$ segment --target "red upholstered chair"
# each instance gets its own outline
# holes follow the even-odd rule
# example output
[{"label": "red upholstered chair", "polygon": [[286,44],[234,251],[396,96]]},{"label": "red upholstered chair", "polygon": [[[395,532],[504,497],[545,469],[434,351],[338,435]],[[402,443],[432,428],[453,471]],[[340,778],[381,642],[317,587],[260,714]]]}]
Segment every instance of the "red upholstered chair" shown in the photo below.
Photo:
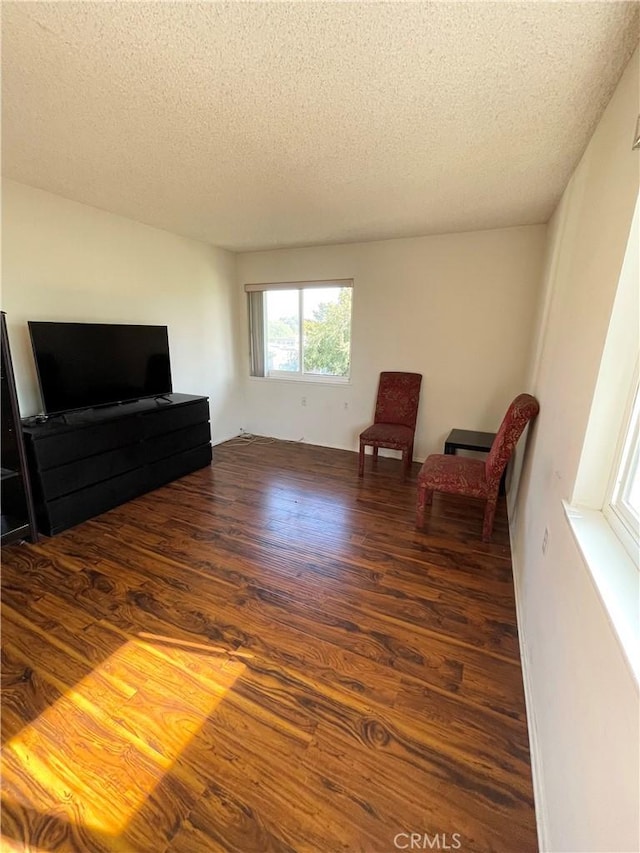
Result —
[{"label": "red upholstered chair", "polygon": [[511,403],[494,440],[486,461],[452,455],[433,454],[427,458],[418,474],[418,493],[416,526],[421,529],[424,523],[425,507],[431,505],[434,491],[456,494],[482,499],[486,502],[482,537],[483,541],[489,541],[492,533],[500,480],[504,470],[526,425],[538,414],[539,405],[536,399],[528,394],[521,394]]},{"label": "red upholstered chair", "polygon": [[374,419],[374,424],[360,434],[359,467],[359,476],[364,476],[365,446],[370,445],[373,449],[374,465],[377,460],[379,447],[402,451],[403,477],[407,474],[412,462],[415,431],[422,375],[417,373],[397,372],[381,372],[380,377]]}]

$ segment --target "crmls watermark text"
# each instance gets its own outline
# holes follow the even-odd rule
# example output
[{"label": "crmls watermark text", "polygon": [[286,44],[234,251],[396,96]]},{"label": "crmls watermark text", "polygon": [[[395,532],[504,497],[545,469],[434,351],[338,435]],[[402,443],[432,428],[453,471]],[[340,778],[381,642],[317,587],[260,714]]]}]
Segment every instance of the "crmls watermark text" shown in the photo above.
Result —
[{"label": "crmls watermark text", "polygon": [[422,832],[400,832],[393,839],[395,847],[401,850],[458,850],[462,848],[462,841],[459,833],[453,833],[450,835],[446,833],[437,833],[433,835]]}]

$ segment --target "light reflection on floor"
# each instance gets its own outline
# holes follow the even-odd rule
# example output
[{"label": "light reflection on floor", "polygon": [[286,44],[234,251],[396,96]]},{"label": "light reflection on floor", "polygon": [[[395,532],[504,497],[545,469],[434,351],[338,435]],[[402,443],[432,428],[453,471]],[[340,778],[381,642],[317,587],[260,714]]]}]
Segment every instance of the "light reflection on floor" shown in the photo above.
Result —
[{"label": "light reflection on floor", "polygon": [[128,641],[16,735],[2,749],[3,796],[24,806],[114,837],[121,834],[154,789],[245,669],[242,653],[149,635]]},{"label": "light reflection on floor", "polygon": [[293,518],[296,518],[296,528],[299,532],[301,523],[308,526],[311,517],[312,523],[309,529],[310,535],[317,526],[320,519],[324,533],[329,529],[336,535],[342,534],[347,530],[351,515],[351,507],[337,495],[329,494],[322,498],[314,497],[312,501],[299,487],[292,486],[285,480],[276,480],[264,489],[262,508],[266,518],[271,522],[277,524],[291,524]]}]

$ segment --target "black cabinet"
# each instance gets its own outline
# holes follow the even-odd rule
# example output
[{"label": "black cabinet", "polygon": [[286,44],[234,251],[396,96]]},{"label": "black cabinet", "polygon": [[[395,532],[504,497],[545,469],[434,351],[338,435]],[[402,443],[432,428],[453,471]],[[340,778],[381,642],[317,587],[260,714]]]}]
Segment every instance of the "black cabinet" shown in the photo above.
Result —
[{"label": "black cabinet", "polygon": [[143,400],[121,405],[70,413],[39,424],[27,424],[23,427],[30,467],[39,531],[52,535],[209,464],[212,459],[208,398],[179,394],[171,394],[164,398]]},{"label": "black cabinet", "polygon": [[1,357],[0,361],[1,409],[1,543],[6,544],[24,539],[35,542],[37,538],[34,513],[21,428],[18,404],[11,356],[4,311],[1,315],[0,341]]}]

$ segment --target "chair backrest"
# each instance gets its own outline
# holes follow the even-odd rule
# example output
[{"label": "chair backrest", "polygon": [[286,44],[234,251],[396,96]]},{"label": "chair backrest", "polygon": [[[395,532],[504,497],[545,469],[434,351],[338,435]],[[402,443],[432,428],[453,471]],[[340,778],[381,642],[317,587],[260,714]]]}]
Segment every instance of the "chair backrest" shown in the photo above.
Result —
[{"label": "chair backrest", "polygon": [[374,421],[376,423],[398,424],[403,425],[415,430],[422,378],[422,374],[391,371],[387,372],[381,372],[378,389]]},{"label": "chair backrest", "polygon": [[534,397],[528,394],[520,394],[513,400],[508,409],[497,433],[486,461],[485,469],[487,482],[496,487],[522,433],[527,425],[539,412],[539,403]]}]

